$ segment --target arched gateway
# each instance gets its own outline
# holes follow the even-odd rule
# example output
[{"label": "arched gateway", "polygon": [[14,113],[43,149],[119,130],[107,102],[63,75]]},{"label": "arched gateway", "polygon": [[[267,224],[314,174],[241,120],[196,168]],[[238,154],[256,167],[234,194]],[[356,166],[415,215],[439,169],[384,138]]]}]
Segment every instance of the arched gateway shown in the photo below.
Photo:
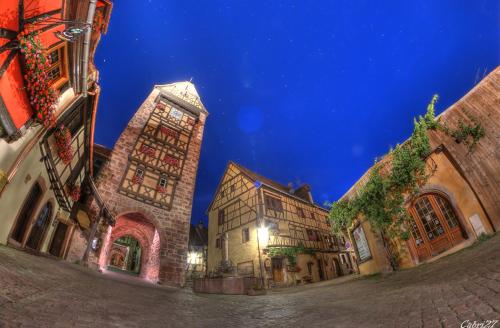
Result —
[{"label": "arched gateway", "polygon": [[208,113],[203,105],[193,84],[189,82],[182,82],[156,86],[132,118],[114,146],[110,158],[97,177],[97,185],[104,202],[117,215],[115,227],[110,227],[104,236],[99,259],[99,266],[106,269],[111,262],[122,265],[131,258],[126,255],[131,246],[124,245],[120,238],[129,236],[138,242],[141,251],[139,276],[152,280],[157,280],[170,285],[181,286],[184,282],[184,275],[188,246],[189,229],[191,217],[192,200],[205,120]]}]

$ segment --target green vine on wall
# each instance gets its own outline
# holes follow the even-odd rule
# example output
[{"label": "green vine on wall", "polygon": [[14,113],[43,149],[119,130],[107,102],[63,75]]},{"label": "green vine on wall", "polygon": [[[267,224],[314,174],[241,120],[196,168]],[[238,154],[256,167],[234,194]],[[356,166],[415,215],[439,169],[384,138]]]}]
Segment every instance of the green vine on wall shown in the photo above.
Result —
[{"label": "green vine on wall", "polygon": [[297,263],[297,255],[302,254],[313,254],[314,250],[309,249],[305,248],[302,244],[297,245],[299,246],[287,247],[283,247],[269,246],[268,249],[268,253],[270,257],[282,256],[287,258],[290,265],[295,266]]},{"label": "green vine on wall", "polygon": [[329,218],[334,232],[338,233],[352,225],[353,221],[361,215],[367,219],[375,230],[391,237],[398,236],[406,241],[409,237],[408,226],[409,215],[404,206],[405,200],[405,195],[411,196],[416,194],[421,186],[425,184],[432,173],[427,171],[426,164],[426,158],[432,153],[427,130],[439,130],[454,138],[458,142],[464,142],[471,152],[480,139],[485,136],[485,130],[475,118],[466,113],[472,124],[469,125],[460,120],[458,126],[455,130],[435,118],[435,105],[439,97],[435,94],[427,108],[426,114],[414,120],[414,129],[410,138],[404,143],[389,151],[390,161],[376,162],[369,174],[367,181],[358,191],[354,197],[331,203]]}]

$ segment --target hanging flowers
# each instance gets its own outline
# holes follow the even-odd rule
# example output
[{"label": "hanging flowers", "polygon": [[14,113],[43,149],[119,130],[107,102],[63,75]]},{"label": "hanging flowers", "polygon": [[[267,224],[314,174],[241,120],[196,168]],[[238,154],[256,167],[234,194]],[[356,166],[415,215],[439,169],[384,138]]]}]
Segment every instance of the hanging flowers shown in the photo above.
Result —
[{"label": "hanging flowers", "polygon": [[54,135],[57,147],[57,154],[64,164],[68,164],[71,163],[73,156],[73,150],[71,144],[72,140],[71,133],[68,128],[62,125],[54,132]]},{"label": "hanging flowers", "polygon": [[70,188],[70,192],[69,192],[71,199],[75,202],[76,202],[80,199],[81,195],[81,189],[79,185],[75,185]]},{"label": "hanging flowers", "polygon": [[161,194],[165,194],[166,192],[166,188],[164,186],[158,185],[157,184],[156,191]]},{"label": "hanging flowers", "polygon": [[42,45],[37,35],[29,31],[23,31],[17,36],[20,46],[20,50],[24,57],[25,65],[25,73],[24,78],[26,82],[27,93],[32,107],[36,114],[36,119],[46,127],[52,127],[55,123],[54,113],[58,97],[57,91],[50,86],[50,78],[47,71],[50,66],[49,59],[43,50]]},{"label": "hanging flowers", "polygon": [[143,176],[137,175],[137,174],[132,177],[132,183],[135,184],[141,184],[143,181]]}]

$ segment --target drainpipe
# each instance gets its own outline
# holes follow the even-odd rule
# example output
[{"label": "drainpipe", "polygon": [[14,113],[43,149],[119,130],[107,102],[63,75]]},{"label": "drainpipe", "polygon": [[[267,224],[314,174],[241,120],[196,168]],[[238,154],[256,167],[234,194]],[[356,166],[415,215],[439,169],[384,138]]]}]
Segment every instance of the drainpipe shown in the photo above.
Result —
[{"label": "drainpipe", "polygon": [[88,266],[88,262],[89,254],[91,250],[92,246],[92,243],[95,237],[97,230],[102,218],[104,209],[103,207],[99,212],[98,216],[94,221],[92,225],[91,230],[89,233],[89,237],[88,239],[86,248],[84,253],[82,257],[82,265],[86,267]]},{"label": "drainpipe", "polygon": [[82,69],[82,93],[83,97],[87,97],[87,93],[88,85],[87,86],[88,70],[89,58],[90,44],[94,14],[95,16],[96,2],[98,0],[89,0],[89,6],[86,24],[88,28],[85,34],[83,45],[84,51],[83,50]]}]

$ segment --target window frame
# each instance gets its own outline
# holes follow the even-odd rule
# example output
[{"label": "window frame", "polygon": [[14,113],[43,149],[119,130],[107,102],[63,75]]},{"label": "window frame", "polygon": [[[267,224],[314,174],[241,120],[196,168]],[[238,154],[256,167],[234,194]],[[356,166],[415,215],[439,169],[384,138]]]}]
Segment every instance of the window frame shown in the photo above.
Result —
[{"label": "window frame", "polygon": [[250,241],[250,232],[248,227],[244,227],[246,228],[242,228],[242,243],[246,243]]},{"label": "window frame", "polygon": [[58,67],[60,72],[59,77],[55,79],[50,79],[49,83],[53,88],[57,90],[61,89],[64,84],[69,80],[68,55],[68,51],[67,42],[62,42],[56,44],[45,50],[46,56],[50,61],[50,56],[53,52],[58,51],[59,60],[55,63],[51,63],[49,68],[45,71],[47,74],[55,68]]},{"label": "window frame", "polygon": [[219,209],[218,214],[218,226],[224,225],[225,221],[225,211],[223,209]]},{"label": "window frame", "polygon": [[264,201],[266,208],[266,209],[271,210],[282,213],[284,212],[282,199],[266,194],[264,196]]}]

